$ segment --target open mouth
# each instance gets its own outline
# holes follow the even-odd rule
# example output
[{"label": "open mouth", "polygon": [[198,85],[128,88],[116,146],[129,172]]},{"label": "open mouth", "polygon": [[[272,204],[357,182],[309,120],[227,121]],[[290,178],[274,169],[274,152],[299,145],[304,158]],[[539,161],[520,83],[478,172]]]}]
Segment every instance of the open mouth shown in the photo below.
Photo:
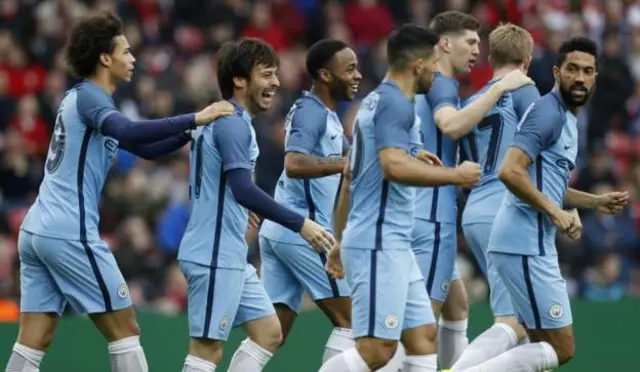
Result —
[{"label": "open mouth", "polygon": [[359,83],[353,83],[349,85],[349,88],[352,93],[355,94],[358,92],[359,87]]},{"label": "open mouth", "polygon": [[275,91],[271,90],[267,90],[269,91],[265,91],[262,93],[262,97],[266,99],[272,99],[275,94]]}]

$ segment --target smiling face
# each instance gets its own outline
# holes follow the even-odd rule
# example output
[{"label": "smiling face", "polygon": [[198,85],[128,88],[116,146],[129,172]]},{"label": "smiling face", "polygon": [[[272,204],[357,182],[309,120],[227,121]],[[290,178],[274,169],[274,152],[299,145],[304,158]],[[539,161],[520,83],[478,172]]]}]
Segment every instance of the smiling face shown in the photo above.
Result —
[{"label": "smiling face", "polygon": [[280,84],[277,74],[279,69],[277,66],[268,66],[264,64],[258,64],[252,68],[251,76],[246,83],[246,94],[253,105],[261,111],[265,111],[269,110],[272,104],[274,96]]},{"label": "smiling face", "polygon": [[327,78],[330,94],[335,101],[352,100],[354,99],[358,91],[362,76],[358,68],[358,60],[354,51],[350,48],[345,48],[335,54],[326,70]]}]

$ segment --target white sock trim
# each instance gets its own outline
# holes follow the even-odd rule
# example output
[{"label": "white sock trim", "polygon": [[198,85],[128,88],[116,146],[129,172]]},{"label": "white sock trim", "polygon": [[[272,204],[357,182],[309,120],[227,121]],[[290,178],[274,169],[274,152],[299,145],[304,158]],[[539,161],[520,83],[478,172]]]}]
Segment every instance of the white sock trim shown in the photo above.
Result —
[{"label": "white sock trim", "polygon": [[110,354],[123,354],[131,351],[136,349],[140,347],[139,336],[131,336],[125,338],[108,343],[108,349]]},{"label": "white sock trim", "polygon": [[355,347],[353,347],[343,352],[342,356],[347,365],[349,371],[360,371],[365,370],[370,371],[370,370],[366,362],[359,353]]},{"label": "white sock trim", "polygon": [[248,354],[258,361],[262,366],[266,365],[267,363],[274,354],[265,349],[255,342],[250,339],[251,338],[247,338],[241,342],[240,348],[242,351]]},{"label": "white sock trim", "polygon": [[207,370],[214,370],[216,369],[216,365],[212,362],[209,361],[190,354],[186,357],[185,361],[185,365],[191,367],[198,369]]},{"label": "white sock trim", "polygon": [[514,329],[509,326],[509,325],[502,323],[495,323],[492,327],[496,328],[501,329],[507,333],[509,337],[510,347],[515,347],[518,343],[518,337]]},{"label": "white sock trim", "polygon": [[12,351],[21,356],[25,359],[30,363],[38,367],[44,356],[46,352],[31,348],[19,343],[15,343],[13,347]]},{"label": "white sock trim", "polygon": [[405,358],[405,364],[418,367],[431,368],[437,367],[437,354],[432,354],[430,355],[410,355]]},{"label": "white sock trim", "polygon": [[440,326],[447,329],[454,331],[462,332],[466,332],[468,328],[468,319],[466,319],[458,321],[453,321],[445,320],[444,318],[440,318],[439,325]]},{"label": "white sock trim", "polygon": [[557,367],[559,363],[557,355],[554,348],[548,343],[546,342],[541,342],[538,344],[542,347],[545,358],[545,369],[551,369]]}]

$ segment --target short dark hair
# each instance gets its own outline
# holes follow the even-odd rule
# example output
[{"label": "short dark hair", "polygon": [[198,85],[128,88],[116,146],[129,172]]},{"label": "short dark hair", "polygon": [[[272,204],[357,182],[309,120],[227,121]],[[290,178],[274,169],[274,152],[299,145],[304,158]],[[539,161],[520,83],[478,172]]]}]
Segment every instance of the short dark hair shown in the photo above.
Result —
[{"label": "short dark hair", "polygon": [[597,59],[598,53],[597,44],[592,40],[586,37],[575,37],[563,42],[559,50],[558,55],[556,61],[556,66],[560,68],[565,61],[568,54],[576,51],[583,52],[589,54],[593,56]]},{"label": "short dark hair", "polygon": [[392,32],[389,37],[387,43],[387,56],[389,65],[395,69],[401,69],[405,68],[412,58],[416,58],[416,52],[420,52],[429,54],[433,52],[433,48],[438,44],[439,38],[435,33],[422,26],[411,24],[404,24]]},{"label": "short dark hair", "polygon": [[455,10],[450,10],[437,14],[432,20],[429,27],[432,31],[441,36],[450,33],[456,33],[468,30],[473,31],[478,31],[480,28],[480,24],[476,18],[471,15]]},{"label": "short dark hair", "polygon": [[307,54],[306,63],[306,68],[308,73],[313,79],[317,79],[319,77],[318,73],[320,69],[325,68],[335,54],[349,47],[345,42],[335,39],[324,39],[317,42],[310,47]]},{"label": "short dark hair", "polygon": [[262,40],[255,38],[245,38],[235,42],[229,42],[222,46],[218,52],[218,64],[217,77],[223,99],[229,99],[233,97],[234,85],[233,78],[240,77],[250,79],[252,70],[255,66],[264,65],[270,67],[279,67],[279,58],[276,52],[269,44]]},{"label": "short dark hair", "polygon": [[123,28],[122,21],[114,14],[110,12],[101,12],[89,16],[82,19],[73,25],[70,33],[66,50],[66,60],[72,71],[75,75],[81,78],[86,78],[96,73],[99,63],[101,54],[112,54],[116,45],[114,38],[123,34]]}]

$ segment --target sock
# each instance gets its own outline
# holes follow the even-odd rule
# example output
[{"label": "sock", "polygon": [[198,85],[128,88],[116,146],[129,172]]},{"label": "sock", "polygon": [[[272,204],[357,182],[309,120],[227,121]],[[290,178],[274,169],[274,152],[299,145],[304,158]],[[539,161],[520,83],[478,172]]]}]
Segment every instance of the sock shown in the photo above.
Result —
[{"label": "sock", "polygon": [[469,344],[467,336],[468,320],[456,321],[449,321],[441,318],[439,325],[438,332],[437,352],[440,368],[445,369],[451,368]]},{"label": "sock", "polygon": [[13,347],[12,352],[6,367],[6,372],[39,372],[39,365],[45,354],[44,351],[33,349],[18,343],[15,343]]},{"label": "sock", "polygon": [[319,371],[320,372],[371,372],[367,364],[359,354],[355,347],[353,347],[333,357],[323,364]]},{"label": "sock", "polygon": [[431,355],[425,355],[417,356],[413,355],[407,356],[404,362],[404,366],[401,372],[437,372],[437,367],[438,359],[436,353]]},{"label": "sock", "polygon": [[494,358],[475,367],[455,372],[492,372],[496,371],[505,372],[537,372],[552,369],[558,366],[557,356],[552,346],[544,341],[540,343],[531,343],[513,348]]},{"label": "sock", "polygon": [[341,328],[337,327],[333,329],[325,346],[322,362],[323,364],[334,356],[350,348],[354,347],[355,343],[353,339],[352,330],[347,328]]},{"label": "sock", "polygon": [[257,372],[261,371],[273,355],[272,353],[263,348],[252,340],[248,338],[241,342],[241,344],[234,354],[229,367],[228,372]]},{"label": "sock", "polygon": [[182,372],[215,372],[216,366],[214,363],[192,355],[188,355],[185,360],[184,366],[183,367]]},{"label": "sock", "polygon": [[108,347],[112,372],[148,372],[148,365],[142,348],[139,341],[139,336],[132,336],[108,343]]},{"label": "sock", "polygon": [[518,341],[515,331],[508,325],[501,323],[497,323],[477,337],[473,341],[465,350],[451,369],[455,371],[462,370],[472,367],[491,359],[516,346]]},{"label": "sock", "polygon": [[402,370],[406,355],[403,345],[399,342],[395,353],[391,360],[382,368],[377,370],[376,372],[398,372]]}]

